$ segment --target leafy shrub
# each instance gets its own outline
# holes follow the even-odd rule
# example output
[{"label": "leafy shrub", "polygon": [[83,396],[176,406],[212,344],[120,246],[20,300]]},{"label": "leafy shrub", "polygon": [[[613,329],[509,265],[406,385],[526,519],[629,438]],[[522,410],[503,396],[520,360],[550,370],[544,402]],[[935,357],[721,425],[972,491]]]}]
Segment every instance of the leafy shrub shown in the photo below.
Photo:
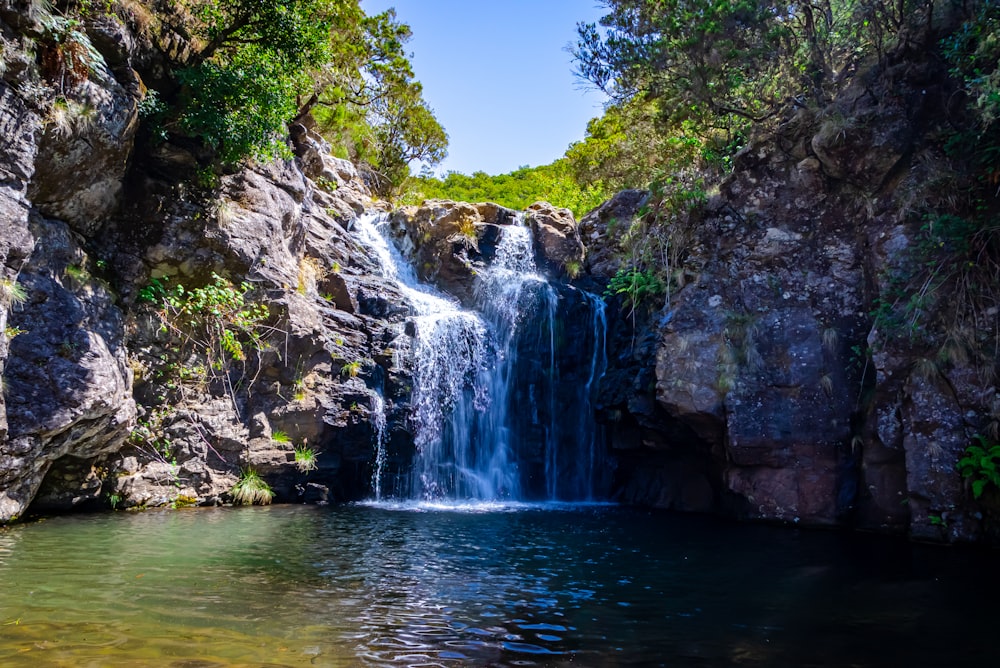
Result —
[{"label": "leafy shrub", "polygon": [[169,290],[164,280],[155,279],[139,293],[140,300],[157,304],[164,327],[201,347],[208,356],[214,368],[223,368],[227,359],[246,361],[246,344],[258,352],[264,348],[263,324],[269,314],[266,304],[250,302],[247,297],[253,286],[244,281],[238,287],[213,272],[213,282],[200,288],[188,289],[179,284]]},{"label": "leafy shrub", "polygon": [[622,295],[626,306],[633,311],[647,298],[656,297],[663,294],[666,288],[664,282],[654,273],[650,270],[643,270],[621,267],[609,282],[604,295],[609,296]]},{"label": "leafy shrub", "polygon": [[975,435],[977,444],[969,445],[965,451],[965,456],[958,461],[957,468],[963,477],[972,480],[972,489],[974,498],[979,499],[989,484],[1000,489],[1000,444],[990,442],[983,435]]},{"label": "leafy shrub", "polygon": [[178,78],[185,88],[179,125],[183,130],[217,149],[221,158],[228,162],[236,162],[247,156],[265,160],[279,156],[286,157],[290,155],[284,140],[286,123],[295,113],[295,80],[281,68],[280,63],[258,58],[254,52],[248,52],[235,62],[222,65],[212,62],[204,62],[178,73]]}]

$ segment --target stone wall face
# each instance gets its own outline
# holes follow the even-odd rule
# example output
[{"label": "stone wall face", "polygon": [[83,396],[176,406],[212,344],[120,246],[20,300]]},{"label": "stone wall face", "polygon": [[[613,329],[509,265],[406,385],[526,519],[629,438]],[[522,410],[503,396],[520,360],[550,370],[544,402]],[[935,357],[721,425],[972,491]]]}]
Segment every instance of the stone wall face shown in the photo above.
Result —
[{"label": "stone wall face", "polygon": [[[80,29],[92,60],[86,77],[72,82],[47,78],[32,49],[47,49],[44,10],[29,2],[0,7],[6,68],[0,86],[0,219],[0,294],[0,365],[5,386],[0,411],[0,523],[22,515],[32,502],[37,510],[65,510],[84,505],[141,506],[224,502],[242,469],[255,469],[271,482],[279,500],[331,501],[362,496],[369,486],[373,441],[371,411],[383,394],[388,429],[405,444],[408,370],[397,364],[396,348],[407,348],[400,294],[377,276],[374,262],[345,229],[372,201],[352,164],[333,158],[322,140],[301,128],[294,134],[296,159],[222,173],[211,189],[196,186],[200,157],[183,142],[150,143],[141,136],[138,110],[149,80],[162,80],[165,63],[183,59],[189,48],[168,21],[142,26],[118,14],[85,21]],[[247,282],[246,300],[265,308],[258,345],[251,346],[241,363],[223,356],[225,370],[212,368],[213,355],[189,332],[164,321],[163,303],[142,297],[153,282],[168,291],[201,289],[220,279],[237,288]],[[295,463],[295,446],[314,449],[317,468],[307,474]]]},{"label": "stone wall face", "polygon": [[[873,316],[879,296],[890,293],[890,276],[917,242],[919,225],[901,215],[900,203],[923,178],[924,163],[912,157],[924,150],[935,108],[946,98],[946,77],[919,63],[895,73],[893,95],[876,99],[862,87],[849,88],[822,114],[799,108],[772,135],[755,141],[738,155],[736,168],[693,223],[684,283],[659,311],[643,313],[620,327],[618,368],[609,371],[604,417],[620,434],[611,441],[622,457],[620,490],[623,499],[685,510],[715,509],[746,518],[817,525],[845,525],[942,541],[996,540],[995,508],[976,502],[955,466],[975,434],[984,433],[997,421],[997,393],[990,374],[961,358],[941,362],[926,343],[940,332],[922,332],[920,339],[879,331]],[[621,231],[638,215],[644,200],[640,192],[624,192],[580,221],[592,277],[609,280],[617,270],[616,250]],[[864,119],[835,133],[829,119],[839,115]],[[655,368],[655,378],[639,380],[648,368]]]}]

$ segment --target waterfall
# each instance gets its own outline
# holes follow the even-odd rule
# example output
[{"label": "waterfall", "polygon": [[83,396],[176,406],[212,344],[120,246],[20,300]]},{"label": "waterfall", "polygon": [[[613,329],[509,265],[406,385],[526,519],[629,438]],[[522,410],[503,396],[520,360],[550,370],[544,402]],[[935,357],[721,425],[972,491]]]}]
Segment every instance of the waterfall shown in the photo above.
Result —
[{"label": "waterfall", "polygon": [[599,447],[602,440],[600,426],[593,421],[598,389],[598,382],[607,369],[607,358],[606,341],[607,331],[606,304],[600,296],[587,292],[582,292],[589,306],[591,339],[590,363],[586,381],[582,385],[579,397],[581,406],[577,414],[575,439],[578,444],[581,456],[577,458],[577,469],[574,479],[583,485],[574,490],[575,497],[593,501],[594,490],[604,487],[606,467],[605,459]]},{"label": "waterfall", "polygon": [[375,458],[372,477],[372,487],[376,501],[382,500],[382,480],[387,459],[387,419],[385,409],[385,403],[381,393],[373,393],[371,401],[371,411],[376,440],[375,447]]},{"label": "waterfall", "polygon": [[[604,303],[598,296],[576,292],[590,319],[582,350],[576,350],[568,386],[562,386],[558,334],[559,292],[536,270],[531,231],[521,223],[502,227],[492,263],[479,273],[474,291],[475,311],[462,309],[454,300],[418,280],[415,273],[390,240],[385,214],[367,214],[353,225],[359,240],[376,255],[384,277],[396,283],[408,301],[413,339],[413,384],[409,422],[416,450],[409,474],[392,481],[382,480],[387,455],[384,425],[378,429],[373,487],[376,499],[507,501],[535,498],[554,500],[592,500],[602,464],[593,416],[596,383],[606,367]],[[571,406],[560,405],[568,396]]]},{"label": "waterfall", "polygon": [[492,500],[519,497],[518,475],[509,453],[503,417],[504,401],[496,399],[490,379],[500,353],[485,321],[478,314],[461,309],[458,304],[418,280],[413,269],[388,240],[384,215],[375,214],[361,217],[354,226],[360,240],[375,253],[385,277],[397,283],[410,305],[414,339],[414,371],[410,421],[417,450],[409,480],[399,483],[393,493],[400,496],[427,500],[446,499]]}]

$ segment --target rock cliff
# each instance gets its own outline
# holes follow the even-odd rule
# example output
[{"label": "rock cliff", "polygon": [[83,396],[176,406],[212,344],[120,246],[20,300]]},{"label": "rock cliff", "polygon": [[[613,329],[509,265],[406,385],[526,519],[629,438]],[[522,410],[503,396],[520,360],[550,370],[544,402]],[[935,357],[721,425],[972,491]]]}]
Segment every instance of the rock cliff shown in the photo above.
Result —
[{"label": "rock cliff", "polygon": [[[154,142],[141,113],[149,82],[162,81],[166,63],[187,53],[184,32],[156,15],[113,14],[68,27],[35,2],[0,3],[4,66],[0,83],[0,369],[0,523],[34,510],[223,503],[243,470],[259,471],[282,501],[322,502],[360,498],[369,492],[378,430],[384,430],[393,468],[405,469],[414,449],[409,403],[413,386],[413,340],[403,295],[349,230],[360,213],[377,206],[353,165],[331,157],[323,141],[302,124],[291,128],[289,146],[296,158],[223,170],[183,136]],[[976,434],[995,434],[1000,411],[993,359],[971,354],[975,331],[929,327],[919,336],[901,336],[879,312],[893,293],[893,279],[922,241],[918,222],[904,212],[931,197],[942,149],[939,129],[952,98],[946,71],[931,58],[908,52],[879,76],[847,87],[826,109],[796,108],[737,155],[735,169],[699,209],[670,231],[676,262],[665,300],[628,304],[619,297],[608,298],[606,364],[596,408],[603,480],[613,498],[629,503],[790,523],[850,526],[943,541],[995,541],[1000,533],[995,489],[976,500],[955,465]],[[497,205],[433,201],[388,213],[397,245],[412,260],[419,277],[472,306],[477,275],[494,260],[501,228],[522,219],[534,232],[536,264],[553,279],[560,359],[544,362],[526,339],[518,353],[528,364],[550,365],[556,403],[540,406],[530,386],[514,392],[524,442],[543,442],[542,425],[591,407],[578,397],[604,359],[573,345],[600,324],[588,304],[620,272],[627,231],[650,216],[650,193],[625,190],[581,220],[545,202],[518,213]],[[85,70],[52,69],[53,33],[70,30],[87,57]],[[523,462],[532,472],[545,468],[543,453],[524,449]],[[572,425],[554,440],[563,451],[580,435]],[[313,451],[314,463],[297,462],[296,449]],[[997,304],[984,304],[979,311],[996,322]],[[929,306],[950,313],[946,294]]]},{"label": "rock cliff", "polygon": [[[824,110],[795,109],[770,133],[756,139],[737,156],[735,169],[699,212],[670,231],[683,247],[682,274],[662,308],[650,306],[617,335],[618,351],[606,381],[603,413],[620,460],[619,479],[624,500],[686,510],[719,510],[742,517],[814,525],[846,525],[933,540],[996,540],[996,502],[988,493],[977,501],[955,465],[976,436],[997,433],[996,355],[975,356],[973,339],[991,349],[997,303],[977,304],[982,323],[977,334],[931,318],[912,318],[906,331],[884,315],[894,289],[926,233],[926,221],[911,213],[932,198],[948,196],[934,180],[947,171],[941,135],[955,94],[941,65],[923,53],[899,53],[897,63],[848,87]],[[589,275],[609,281],[621,267],[621,238],[632,222],[648,218],[647,192],[622,192],[581,221]],[[926,303],[941,314],[959,312],[961,297],[944,288]]]},{"label": "rock cliff", "polygon": [[[1,9],[5,69],[0,87],[2,128],[3,300],[1,311],[4,394],[0,439],[0,522],[22,515],[32,502],[37,510],[69,509],[90,503],[120,507],[221,502],[243,469],[255,469],[270,481],[279,499],[323,501],[361,496],[371,475],[372,410],[383,411],[390,431],[403,429],[408,370],[396,366],[396,344],[406,347],[400,295],[376,275],[374,262],[344,229],[373,202],[352,164],[332,158],[322,140],[300,126],[294,131],[296,159],[220,173],[206,169],[197,148],[177,138],[157,144],[141,133],[140,107],[149,81],[163,76],[163,63],[185,54],[184,37],[157,15],[111,14],[73,25],[34,3],[14,2]],[[59,49],[53,31],[68,31],[86,54],[83,71],[52,71],[37,50]],[[295,447],[314,451],[316,470],[296,462]]]}]

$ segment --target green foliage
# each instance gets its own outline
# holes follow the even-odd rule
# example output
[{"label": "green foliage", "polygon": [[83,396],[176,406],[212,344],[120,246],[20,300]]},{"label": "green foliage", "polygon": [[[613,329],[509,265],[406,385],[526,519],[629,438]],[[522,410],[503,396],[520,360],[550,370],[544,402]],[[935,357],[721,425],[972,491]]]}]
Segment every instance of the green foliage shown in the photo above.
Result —
[{"label": "green foliage", "polygon": [[189,495],[179,494],[171,500],[170,507],[173,509],[178,509],[189,508],[197,506],[199,502],[197,498]]},{"label": "green foliage", "polygon": [[971,160],[975,175],[984,190],[992,191],[994,200],[1000,192],[1000,123],[996,123],[1000,116],[1000,4],[986,1],[978,3],[978,11],[952,35],[942,41],[945,56],[952,67],[951,74],[964,85],[969,110],[976,121],[976,127],[955,131],[947,147],[950,155]]},{"label": "green foliage", "polygon": [[89,280],[90,276],[86,269],[79,265],[71,265],[66,265],[65,272],[66,276],[78,283],[83,283]]},{"label": "green foliage", "polygon": [[580,262],[575,260],[568,260],[564,262],[563,268],[568,278],[572,280],[576,279],[582,273],[582,266]]},{"label": "green foliage", "polygon": [[111,13],[115,4],[114,0],[76,0],[77,9],[82,16],[96,16]]},{"label": "green foliage", "polygon": [[619,269],[614,277],[609,282],[604,295],[609,296],[621,295],[624,301],[624,305],[633,311],[647,299],[661,296],[666,289],[662,279],[649,270],[641,270],[623,267]]},{"label": "green foliage", "polygon": [[444,157],[448,138],[424,101],[403,49],[410,28],[397,22],[393,10],[368,18],[357,0],[189,0],[186,4],[194,21],[191,27],[198,49],[188,66],[175,73],[183,87],[175,109],[170,114],[152,97],[140,110],[150,121],[154,138],[165,138],[164,128],[176,128],[215,149],[222,160],[233,164],[245,158],[266,159],[290,156],[285,143],[286,124],[315,112],[320,130],[344,156],[369,163],[392,189],[408,175],[408,162],[418,159],[434,165]]},{"label": "green foliage", "polygon": [[[422,98],[422,89],[419,83],[413,82],[397,83],[391,93],[374,98],[367,118],[371,129],[364,155],[375,171],[387,180],[393,187],[401,185],[409,175],[409,164],[418,159],[429,165],[437,165],[446,157],[448,137],[444,130]],[[395,188],[382,189],[384,194],[391,194]]]},{"label": "green foliage", "polygon": [[340,26],[335,50],[342,58],[324,69],[324,76],[318,77],[313,96],[304,108],[312,111],[321,132],[339,156],[367,164],[375,178],[375,189],[383,196],[395,196],[411,172],[409,166],[414,160],[430,167],[441,162],[446,155],[448,136],[422,97],[422,85],[416,81],[404,48],[411,35],[409,27],[396,21],[395,10],[390,10],[374,16],[361,16],[349,26]]},{"label": "green foliage", "polygon": [[641,96],[659,103],[661,113],[673,122],[692,120],[699,128],[722,127],[739,136],[754,123],[772,117],[792,99],[824,104],[837,82],[834,73],[849,70],[870,54],[882,59],[899,35],[915,34],[929,15],[930,0],[830,0],[820,3],[791,0],[607,0],[608,13],[596,24],[580,24],[579,39],[573,51],[579,74],[620,103]]},{"label": "green foliage", "polygon": [[279,430],[272,431],[271,440],[277,443],[290,443],[291,441],[290,437],[286,432]]},{"label": "green foliage", "polygon": [[313,449],[306,446],[297,446],[295,449],[295,460],[297,468],[300,472],[307,473],[318,468],[317,455]]},{"label": "green foliage", "polygon": [[[637,290],[647,293],[666,293],[667,297],[675,287],[682,287],[686,281],[685,264],[692,239],[696,212],[704,203],[707,197],[697,172],[680,170],[672,174],[665,173],[650,184],[648,200],[627,227],[620,224],[608,226],[608,233],[616,237],[618,252],[623,267],[608,285],[612,293],[622,293],[621,287],[627,288],[625,293],[635,295]],[[639,299],[631,298],[626,303],[634,311]]]},{"label": "green foliage", "polygon": [[[273,329],[266,324],[270,312],[267,305],[250,300],[251,285],[245,281],[238,286],[213,273],[213,282],[200,288],[188,289],[182,285],[168,286],[168,279],[154,279],[139,292],[139,301],[152,304],[161,323],[162,330],[171,334],[180,344],[172,349],[173,361],[165,356],[157,373],[162,376],[167,372],[177,372],[182,381],[187,379],[202,380],[185,374],[185,372],[201,369],[212,377],[223,380],[230,395],[235,391],[230,376],[234,363],[240,363],[238,379],[242,382],[247,379],[248,356],[253,352],[258,372],[261,355],[268,346],[266,339]],[[204,364],[194,363],[200,358]]]},{"label": "green foliage", "polygon": [[962,81],[971,101],[971,107],[978,118],[982,129],[986,131],[1000,116],[1000,39],[1000,5],[994,1],[979,2],[978,11],[953,34],[942,41],[945,55],[952,67],[952,75]]},{"label": "green foliage", "polygon": [[354,378],[358,376],[362,368],[362,362],[357,360],[344,364],[340,371],[341,376],[346,377]]},{"label": "green foliage", "polygon": [[230,493],[235,503],[242,505],[267,505],[271,503],[274,494],[271,488],[254,469],[244,469],[238,480],[231,489]]},{"label": "green foliage", "polygon": [[876,300],[871,315],[880,334],[887,339],[906,339],[913,343],[939,346],[941,359],[952,363],[965,362],[971,356],[989,367],[995,342],[1000,341],[1000,327],[993,311],[1000,302],[1000,228],[985,211],[962,216],[948,213],[928,214],[917,235],[916,242],[902,257],[902,263],[885,275],[885,288]]},{"label": "green foliage", "polygon": [[197,27],[197,35],[207,41],[199,53],[199,59],[203,61],[215,57],[225,57],[239,52],[247,46],[267,52],[270,58],[280,61],[290,69],[322,63],[328,56],[330,32],[333,27],[331,14],[351,8],[353,3],[335,0],[195,0],[190,3],[193,15],[200,21]]},{"label": "green foliage", "polygon": [[974,498],[979,499],[989,484],[996,488],[1000,488],[1000,444],[991,442],[981,434],[974,437],[977,442],[968,446],[965,451],[965,456],[960,459],[957,464],[958,471],[964,478],[972,480],[972,489]]},{"label": "green foliage", "polygon": [[[883,274],[881,294],[871,314],[876,327],[885,340],[900,339],[937,350],[937,363],[964,364],[972,362],[985,378],[996,375],[996,352],[1000,343],[1000,326],[995,313],[1000,303],[1000,228],[996,215],[1000,193],[1000,123],[995,123],[1000,107],[1000,7],[994,2],[971,2],[969,20],[940,43],[956,83],[964,89],[966,106],[951,116],[948,128],[940,133],[941,153],[936,155],[925,182],[928,193],[905,213],[919,229],[910,234],[915,241],[897,263]],[[953,99],[963,100],[960,92]]]},{"label": "green foliage", "polygon": [[585,139],[570,146],[565,155],[574,177],[580,184],[588,184],[609,193],[628,188],[645,188],[659,174],[670,173],[681,179],[694,172],[725,171],[731,166],[731,154],[742,144],[742,137],[733,135],[723,129],[699,128],[693,121],[670,122],[663,119],[658,102],[645,95],[640,96],[609,106],[603,116],[589,121]]},{"label": "green foliage", "polygon": [[569,162],[565,159],[559,159],[548,165],[537,167],[522,167],[507,174],[491,176],[483,172],[476,172],[470,176],[456,172],[449,172],[443,180],[431,177],[421,177],[410,180],[408,191],[403,195],[403,203],[417,204],[426,199],[450,199],[458,201],[479,202],[489,201],[521,211],[537,201],[545,200],[558,206],[571,209],[578,218],[604,201],[611,193],[598,186],[580,185],[572,172]]},{"label": "green foliage", "polygon": [[296,112],[295,95],[297,80],[289,75],[280,61],[268,60],[250,48],[225,65],[207,61],[178,73],[178,79],[185,86],[181,101],[184,108],[179,125],[187,133],[201,139],[208,145],[216,148],[223,161],[236,162],[247,156],[263,159],[290,156],[284,141],[285,124]]}]

